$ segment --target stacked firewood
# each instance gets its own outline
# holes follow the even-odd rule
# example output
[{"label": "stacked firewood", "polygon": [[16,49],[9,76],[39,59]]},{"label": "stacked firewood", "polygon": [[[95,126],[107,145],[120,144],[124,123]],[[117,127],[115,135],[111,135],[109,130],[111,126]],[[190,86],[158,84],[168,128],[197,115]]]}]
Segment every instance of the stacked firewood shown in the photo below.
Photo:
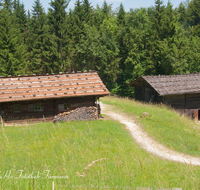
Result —
[{"label": "stacked firewood", "polygon": [[75,110],[71,110],[67,112],[61,113],[55,116],[54,117],[53,122],[68,121],[75,121],[92,120],[97,120],[98,115],[97,114],[97,108],[93,106],[89,107],[84,107],[76,108]]}]

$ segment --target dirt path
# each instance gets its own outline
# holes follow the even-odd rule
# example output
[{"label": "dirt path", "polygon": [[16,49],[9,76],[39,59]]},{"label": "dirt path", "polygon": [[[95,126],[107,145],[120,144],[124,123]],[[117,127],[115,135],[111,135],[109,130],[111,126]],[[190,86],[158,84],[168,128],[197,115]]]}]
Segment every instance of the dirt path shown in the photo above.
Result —
[{"label": "dirt path", "polygon": [[134,121],[123,113],[116,113],[116,111],[113,111],[113,106],[106,105],[101,103],[101,109],[102,113],[107,115],[111,117],[112,119],[116,120],[125,125],[128,130],[129,130],[131,135],[136,142],[142,148],[148,152],[157,156],[163,159],[174,161],[182,163],[196,165],[200,165],[200,158],[178,152],[170,149],[171,148],[166,147],[153,139],[140,127],[134,123]]}]

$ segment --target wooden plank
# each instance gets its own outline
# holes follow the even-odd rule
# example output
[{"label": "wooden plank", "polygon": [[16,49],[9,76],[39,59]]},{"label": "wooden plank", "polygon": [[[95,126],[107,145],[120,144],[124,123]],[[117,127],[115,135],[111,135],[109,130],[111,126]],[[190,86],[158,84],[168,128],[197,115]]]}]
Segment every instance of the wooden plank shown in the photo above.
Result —
[{"label": "wooden plank", "polygon": [[[58,110],[58,104],[65,103],[70,104],[70,109],[74,109],[78,107],[89,106],[93,106],[95,102],[94,101],[94,96],[87,96],[85,97],[77,97],[73,98],[71,97],[69,98],[53,99],[29,101],[14,102],[10,102],[4,103],[4,116],[3,114],[4,121],[21,120],[25,119],[23,120],[38,118],[43,118],[43,115],[45,118],[52,117],[56,114],[61,113],[66,111],[64,110],[62,111]],[[37,103],[41,103],[41,106],[44,107],[44,111],[28,111],[28,105],[30,104],[34,104]],[[23,107],[23,110],[20,110],[20,112],[14,112],[14,105],[17,105],[15,104],[20,105],[20,108]]]},{"label": "wooden plank", "polygon": [[195,121],[198,121],[199,117],[198,114],[199,110],[194,110],[193,113],[193,117]]}]

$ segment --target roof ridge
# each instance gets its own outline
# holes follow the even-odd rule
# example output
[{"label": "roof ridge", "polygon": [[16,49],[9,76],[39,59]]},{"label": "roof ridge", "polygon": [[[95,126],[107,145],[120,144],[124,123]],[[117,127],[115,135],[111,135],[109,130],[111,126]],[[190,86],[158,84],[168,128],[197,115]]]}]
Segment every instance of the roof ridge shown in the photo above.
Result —
[{"label": "roof ridge", "polygon": [[85,69],[85,71],[81,72],[83,71],[79,71],[65,72],[66,73],[61,72],[57,73],[53,73],[49,74],[50,73],[42,74],[34,74],[34,73],[31,75],[26,74],[22,75],[16,75],[18,76],[13,75],[15,76],[10,75],[6,76],[0,76],[0,78],[12,78],[27,77],[31,77],[46,76],[61,75],[70,74],[74,74],[89,73],[97,73],[97,71],[93,70],[86,71]]},{"label": "roof ridge", "polygon": [[157,75],[147,75],[145,76],[141,75],[141,77],[144,77],[142,78],[147,77],[155,77],[153,78],[162,77],[170,77],[183,76],[197,75],[200,75],[200,72],[196,73],[198,72],[194,73],[186,73],[174,75],[159,75],[161,74]]},{"label": "roof ridge", "polygon": [[142,76],[136,79],[129,83],[130,86],[138,86],[142,84],[144,80],[162,96],[162,95],[185,94],[196,93],[200,93],[200,84],[199,86],[200,78],[200,73],[185,73],[187,74],[173,75],[158,75],[154,76],[150,75],[146,76]]}]

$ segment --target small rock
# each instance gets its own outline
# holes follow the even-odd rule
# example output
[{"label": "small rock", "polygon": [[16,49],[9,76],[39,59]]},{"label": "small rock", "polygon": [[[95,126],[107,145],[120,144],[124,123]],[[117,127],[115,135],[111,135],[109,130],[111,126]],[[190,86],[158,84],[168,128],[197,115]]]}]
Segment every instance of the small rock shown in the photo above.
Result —
[{"label": "small rock", "polygon": [[149,113],[145,112],[143,112],[142,115],[142,117],[149,117],[150,116]]}]

